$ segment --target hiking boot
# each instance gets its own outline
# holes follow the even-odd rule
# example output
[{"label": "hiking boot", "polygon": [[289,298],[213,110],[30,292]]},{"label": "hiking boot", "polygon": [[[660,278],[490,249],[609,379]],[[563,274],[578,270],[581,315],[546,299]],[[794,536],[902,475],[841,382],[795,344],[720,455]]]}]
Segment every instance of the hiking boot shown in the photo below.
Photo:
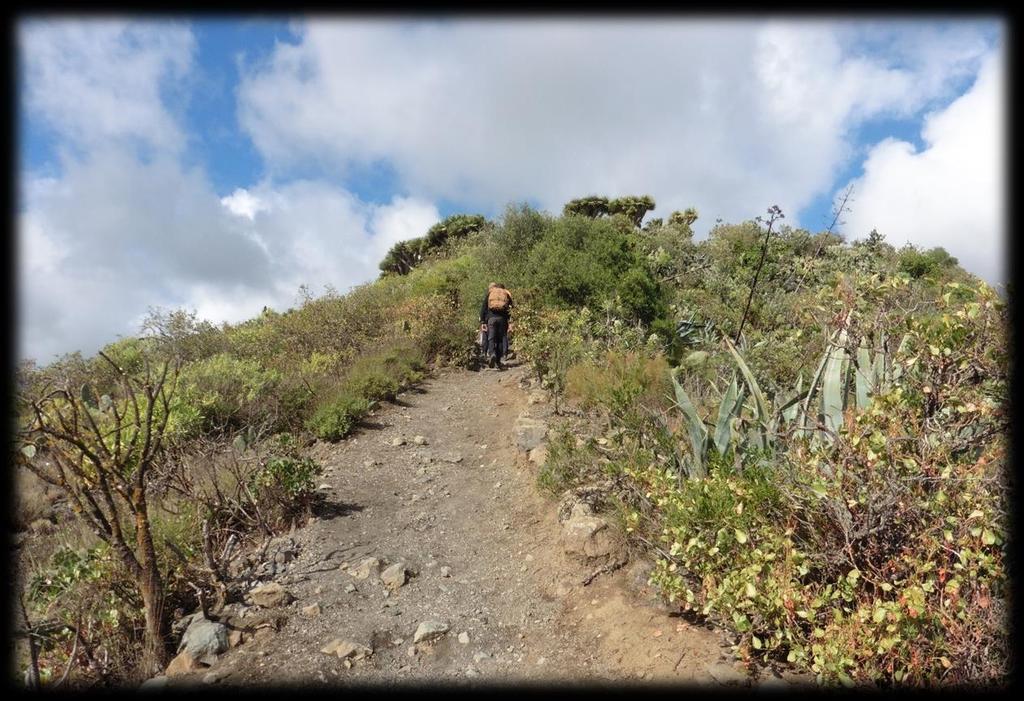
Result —
[{"label": "hiking boot", "polygon": [[487,363],[489,368],[495,368],[496,360],[495,356],[489,356],[488,359]]}]

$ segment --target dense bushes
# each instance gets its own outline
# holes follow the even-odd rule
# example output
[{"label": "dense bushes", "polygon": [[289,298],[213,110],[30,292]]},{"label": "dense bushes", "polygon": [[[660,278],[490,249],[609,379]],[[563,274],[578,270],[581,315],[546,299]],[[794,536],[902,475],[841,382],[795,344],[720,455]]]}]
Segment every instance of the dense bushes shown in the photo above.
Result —
[{"label": "dense bushes", "polygon": [[990,287],[952,283],[910,318],[898,312],[908,300],[926,295],[905,280],[894,280],[830,299],[849,324],[850,358],[862,339],[904,338],[890,346],[893,382],[877,389],[867,410],[849,408],[837,433],[780,436],[775,452],[710,453],[706,478],[686,479],[681,468],[690,445],[681,423],[659,419],[660,412],[639,412],[652,360],[613,353],[605,361],[580,363],[567,370],[569,394],[599,408],[608,419],[603,461],[595,461],[591,445],[557,437],[539,479],[550,490],[573,486],[597,465],[617,478],[631,534],[653,548],[659,562],[652,581],[682,607],[736,631],[738,655],[810,669],[827,683],[933,685],[1004,682],[1008,673],[1008,580],[1004,562],[1007,527],[1006,418],[1002,406],[1006,398],[1005,308]]},{"label": "dense bushes", "polygon": [[[826,441],[817,425],[802,433],[779,428],[768,451],[739,433],[764,434],[749,397],[735,399],[736,420],[719,410],[737,367],[722,339],[736,333],[765,235],[758,222],[716,225],[706,240],[693,241],[693,209],[638,227],[653,201],[594,197],[573,201],[558,218],[522,205],[510,206],[496,224],[466,214],[447,218],[418,239],[395,247],[381,267],[394,273],[342,295],[330,291],[315,299],[305,289],[299,307],[219,329],[184,312],[152,313],[141,338],[120,339],[91,360],[74,353],[43,369],[24,365],[17,377],[19,392],[28,397],[54,385],[66,387],[90,416],[105,417],[101,401],[122,379],[173,356],[182,362],[170,407],[167,436],[176,457],[152,484],[153,529],[171,603],[194,608],[190,584],[203,579],[194,562],[213,542],[221,552],[232,533],[270,533],[300,521],[315,503],[318,466],[303,452],[310,436],[333,441],[347,436],[380,403],[422,379],[428,366],[469,360],[481,299],[488,281],[504,282],[515,297],[513,341],[546,387],[555,390],[555,412],[567,397],[602,418],[600,443],[556,430],[539,479],[551,492],[611,474],[632,535],[659,560],[654,581],[670,599],[735,631],[739,655],[811,669],[826,681],[924,684],[1000,680],[1006,675],[1005,469],[1006,325],[1002,303],[940,250],[893,249],[877,235],[850,246],[834,235],[784,228],[773,233],[738,350],[769,401],[815,385],[817,363],[841,327],[848,356],[838,367],[854,386],[865,357],[884,357],[886,386],[873,387],[871,407],[841,409]],[[51,617],[62,601],[80,597],[82,614],[98,621],[91,648],[134,660],[143,635],[138,600],[106,547],[82,541],[32,564],[32,615]],[[729,430],[736,440],[702,442],[704,478],[687,479],[694,444],[686,429],[700,424]],[[44,654],[49,670],[67,657],[73,640],[61,628]],[[685,418],[673,405],[672,366],[694,412]]]}]

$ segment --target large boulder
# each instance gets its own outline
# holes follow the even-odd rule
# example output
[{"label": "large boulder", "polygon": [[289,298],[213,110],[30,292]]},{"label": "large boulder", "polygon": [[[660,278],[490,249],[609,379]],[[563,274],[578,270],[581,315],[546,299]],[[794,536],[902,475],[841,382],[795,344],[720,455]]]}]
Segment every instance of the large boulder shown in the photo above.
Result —
[{"label": "large boulder", "polygon": [[193,659],[209,663],[229,648],[229,631],[227,627],[219,622],[211,621],[199,614],[193,617],[181,640],[178,650],[188,653]]}]

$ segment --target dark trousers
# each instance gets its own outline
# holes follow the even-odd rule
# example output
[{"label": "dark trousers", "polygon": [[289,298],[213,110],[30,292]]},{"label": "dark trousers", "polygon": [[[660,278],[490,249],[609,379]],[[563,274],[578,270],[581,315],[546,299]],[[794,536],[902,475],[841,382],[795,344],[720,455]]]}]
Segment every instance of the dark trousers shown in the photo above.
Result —
[{"label": "dark trousers", "polygon": [[506,344],[505,340],[507,335],[508,321],[507,317],[494,314],[489,314],[487,320],[487,325],[488,329],[487,338],[487,347],[486,352],[489,357],[493,356],[499,360],[503,357],[506,349]]}]

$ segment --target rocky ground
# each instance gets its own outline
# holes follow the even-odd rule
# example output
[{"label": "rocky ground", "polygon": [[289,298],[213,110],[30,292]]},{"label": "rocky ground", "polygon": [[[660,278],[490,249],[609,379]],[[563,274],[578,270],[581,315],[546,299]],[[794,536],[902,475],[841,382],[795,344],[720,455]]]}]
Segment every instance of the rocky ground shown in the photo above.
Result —
[{"label": "rocky ground", "polygon": [[245,604],[230,604],[212,621],[183,619],[178,629],[188,629],[185,648],[163,676],[147,681],[146,688],[196,683],[223,685],[478,684],[532,681],[547,684],[621,682],[788,686],[792,682],[764,675],[754,680],[732,661],[725,634],[684,621],[645,585],[649,563],[627,560],[615,522],[580,503],[543,496],[536,487],[536,463],[542,461],[550,408],[542,391],[530,388],[524,366],[506,370],[446,371],[376,411],[368,424],[345,442],[317,445],[317,457],[328,469],[321,484],[329,503],[308,525],[270,544],[263,582],[254,582]]}]

